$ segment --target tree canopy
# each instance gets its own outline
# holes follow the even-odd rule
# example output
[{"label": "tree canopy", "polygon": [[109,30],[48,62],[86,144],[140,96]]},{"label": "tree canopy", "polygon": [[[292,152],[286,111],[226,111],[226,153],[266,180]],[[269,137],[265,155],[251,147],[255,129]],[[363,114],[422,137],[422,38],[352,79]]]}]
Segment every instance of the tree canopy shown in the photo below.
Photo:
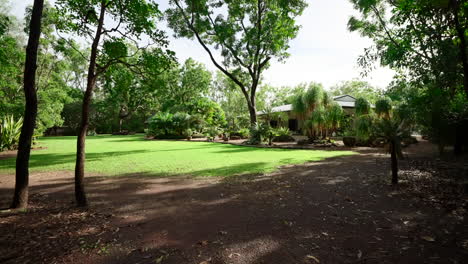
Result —
[{"label": "tree canopy", "polygon": [[[168,24],[175,32],[177,37],[185,37],[197,40],[205,50],[216,67],[233,81],[239,87],[247,102],[251,123],[256,123],[256,102],[255,97],[262,73],[269,65],[270,60],[275,59],[281,61],[288,57],[289,41],[297,35],[299,28],[294,19],[301,14],[306,6],[306,2],[301,0],[287,1],[228,1],[170,0],[172,7],[167,12]],[[212,46],[219,51],[223,59],[219,61],[213,51]]]}]

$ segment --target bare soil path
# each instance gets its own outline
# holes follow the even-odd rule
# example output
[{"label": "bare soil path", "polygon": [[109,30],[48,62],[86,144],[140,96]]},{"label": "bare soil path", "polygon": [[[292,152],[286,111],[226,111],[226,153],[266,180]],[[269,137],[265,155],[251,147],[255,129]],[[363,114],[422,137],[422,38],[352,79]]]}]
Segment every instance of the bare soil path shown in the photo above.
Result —
[{"label": "bare soil path", "polygon": [[[468,263],[468,233],[467,196],[463,179],[468,179],[468,163],[464,160],[440,160],[434,158],[430,144],[422,142],[407,149],[407,159],[401,163],[402,183],[397,187],[388,186],[389,157],[376,150],[360,149],[360,155],[336,158],[297,166],[290,166],[268,175],[252,175],[223,179],[154,178],[149,175],[126,175],[110,178],[88,174],[87,184],[92,206],[87,210],[74,209],[73,204],[73,177],[71,172],[36,173],[31,176],[31,208],[26,212],[0,212],[0,263],[173,263],[213,264],[218,263],[246,264],[266,263]],[[8,206],[13,186],[13,175],[2,175],[0,179],[0,207]]]}]

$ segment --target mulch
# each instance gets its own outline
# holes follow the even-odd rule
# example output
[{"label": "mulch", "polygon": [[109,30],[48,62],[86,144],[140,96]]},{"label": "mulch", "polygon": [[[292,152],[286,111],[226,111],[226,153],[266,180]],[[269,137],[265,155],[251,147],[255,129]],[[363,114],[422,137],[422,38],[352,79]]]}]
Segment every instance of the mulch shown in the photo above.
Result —
[{"label": "mulch", "polygon": [[[468,170],[467,159],[435,158],[430,143],[422,142],[407,149],[407,158],[400,162],[401,183],[397,186],[389,185],[389,157],[377,149],[359,149],[360,155],[334,158],[302,165],[283,167],[277,172],[266,175],[244,175],[221,179],[156,178],[140,175],[125,175],[111,178],[94,175],[87,175],[87,189],[92,206],[85,210],[73,207],[73,172],[34,173],[31,177],[30,208],[25,212],[3,211],[0,215],[0,263],[174,263],[214,264],[222,263],[465,263],[468,258],[468,199],[466,189]],[[12,193],[13,183],[12,175],[1,175],[0,180],[0,206],[7,206]]]}]

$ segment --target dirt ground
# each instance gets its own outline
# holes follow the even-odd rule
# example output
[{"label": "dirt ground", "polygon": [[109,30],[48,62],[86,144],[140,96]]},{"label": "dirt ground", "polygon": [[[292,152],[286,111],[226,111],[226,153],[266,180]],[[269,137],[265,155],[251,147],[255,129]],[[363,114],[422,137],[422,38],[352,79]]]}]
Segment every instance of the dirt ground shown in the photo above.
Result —
[{"label": "dirt ground", "polygon": [[[148,175],[123,175],[111,178],[94,175],[87,175],[87,189],[92,206],[87,210],[77,209],[73,206],[73,176],[72,172],[34,173],[30,181],[30,209],[26,212],[11,212],[7,210],[0,213],[0,263],[170,263],[174,264],[185,263],[204,264],[227,263],[237,264],[266,263],[468,263],[468,199],[467,195],[468,163],[465,159],[435,158],[432,146],[425,141],[406,149],[406,159],[400,162],[401,185],[394,187],[389,185],[389,157],[375,149],[359,149],[359,155],[336,158],[297,166],[282,167],[278,172],[266,175],[250,175],[224,179],[157,178]],[[14,184],[14,175],[1,175],[0,180],[0,207],[7,207],[10,201]]]}]

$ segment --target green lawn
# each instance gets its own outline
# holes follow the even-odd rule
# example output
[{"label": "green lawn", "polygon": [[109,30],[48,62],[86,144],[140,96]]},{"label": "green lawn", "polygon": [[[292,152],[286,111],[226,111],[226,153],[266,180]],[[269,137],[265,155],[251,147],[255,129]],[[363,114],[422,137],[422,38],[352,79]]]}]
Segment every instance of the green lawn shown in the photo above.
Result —
[{"label": "green lawn", "polygon": [[[295,150],[258,148],[205,142],[167,141],[154,141],[144,140],[140,134],[133,136],[101,136],[87,137],[86,146],[87,153],[86,158],[86,171],[110,176],[132,174],[136,173],[154,176],[166,176],[186,174],[196,176],[228,176],[247,173],[262,173],[274,171],[280,165],[304,163],[308,161],[318,161],[326,158],[354,154],[350,151]],[[40,145],[48,148],[46,149],[32,151],[30,163],[31,171],[43,171],[74,170],[76,142],[76,137],[49,137],[40,139]],[[0,160],[0,174],[7,174],[14,173],[15,158]]]}]

